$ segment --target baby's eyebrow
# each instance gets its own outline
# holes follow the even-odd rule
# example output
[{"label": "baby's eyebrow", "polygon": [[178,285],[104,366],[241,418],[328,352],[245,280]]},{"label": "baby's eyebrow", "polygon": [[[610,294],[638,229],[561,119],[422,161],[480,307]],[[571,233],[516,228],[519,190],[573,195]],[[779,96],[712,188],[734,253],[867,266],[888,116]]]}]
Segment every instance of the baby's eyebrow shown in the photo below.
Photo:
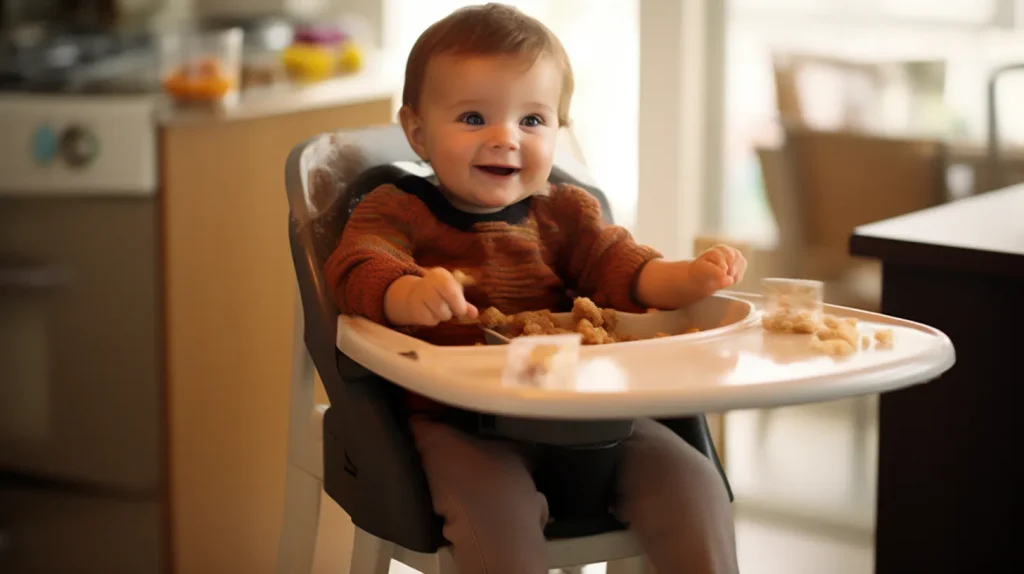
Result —
[{"label": "baby's eyebrow", "polygon": [[[487,100],[477,99],[464,99],[457,101],[450,106],[454,108],[477,106],[488,103]],[[534,101],[526,103],[526,107],[535,108],[541,108],[547,111],[553,112],[555,108],[546,103],[538,101]]]},{"label": "baby's eyebrow", "polygon": [[459,107],[479,105],[480,104],[485,103],[485,100],[475,99],[466,99],[460,100],[455,102],[451,107]]}]

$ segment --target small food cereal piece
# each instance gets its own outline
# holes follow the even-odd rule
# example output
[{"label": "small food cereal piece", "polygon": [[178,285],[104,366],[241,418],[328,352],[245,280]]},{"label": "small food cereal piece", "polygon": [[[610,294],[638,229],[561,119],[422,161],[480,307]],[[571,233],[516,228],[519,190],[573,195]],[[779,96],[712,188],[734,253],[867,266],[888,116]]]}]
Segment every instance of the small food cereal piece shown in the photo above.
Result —
[{"label": "small food cereal piece", "polygon": [[685,331],[685,334],[690,334],[699,333],[700,329],[695,327],[691,327]]},{"label": "small food cereal piece", "polygon": [[860,337],[855,323],[829,315],[824,315],[821,325],[814,333],[811,343],[813,348],[818,351],[831,356],[846,356],[857,352],[860,346],[867,348],[865,338]]},{"label": "small food cereal piece", "polygon": [[821,326],[811,311],[791,309],[780,307],[762,316],[762,326],[766,331],[778,333],[787,333],[810,334],[816,332]]},{"label": "small food cereal piece", "polygon": [[465,286],[470,286],[476,284],[476,280],[472,277],[468,275],[464,272],[460,270],[456,270],[452,272],[454,278],[460,285]]},{"label": "small food cereal piece", "polygon": [[574,301],[572,311],[572,319],[575,324],[584,319],[588,320],[594,327],[602,327],[604,324],[604,315],[601,309],[590,299],[586,297],[577,297]]},{"label": "small food cereal piece", "polygon": [[882,329],[875,332],[874,335],[875,340],[878,342],[879,346],[888,347],[892,346],[893,338],[893,333],[892,329]]},{"label": "small food cereal piece", "polygon": [[614,341],[609,335],[606,330],[600,327],[596,327],[587,319],[581,319],[576,325],[576,331],[582,335],[582,343],[585,345],[597,345],[613,343]]},{"label": "small food cereal piece", "polygon": [[814,336],[811,341],[812,346],[815,350],[834,357],[847,356],[855,353],[857,349],[855,345],[844,339],[828,339],[824,340]]},{"label": "small food cereal piece", "polygon": [[673,336],[671,334],[662,332],[659,332],[655,334],[654,338],[661,338]]},{"label": "small food cereal piece", "polygon": [[810,334],[815,332],[819,326],[810,313],[806,311],[799,312],[796,318],[792,325],[792,330],[794,333],[805,334]]},{"label": "small food cereal piece", "polygon": [[859,336],[857,329],[848,323],[835,320],[829,321],[829,317],[825,317],[824,327],[815,332],[815,336],[819,339],[824,340],[843,340],[856,349],[858,344]]},{"label": "small food cereal piece", "polygon": [[479,322],[483,327],[491,329],[498,329],[506,327],[510,322],[509,318],[496,308],[492,306],[480,313],[479,318]]},{"label": "small food cereal piece", "polygon": [[554,329],[554,319],[551,312],[547,310],[541,310],[539,311],[529,311],[518,313],[510,317],[510,322],[521,329],[525,329],[530,323],[536,323],[543,329],[547,330]]},{"label": "small food cereal piece", "polygon": [[857,326],[858,324],[858,320],[854,317],[848,317],[844,319],[845,321],[846,322],[852,326]]},{"label": "small food cereal piece", "polygon": [[543,335],[548,334],[547,330],[544,326],[539,323],[530,322],[524,325],[522,331],[522,336],[532,336]]},{"label": "small food cereal piece", "polygon": [[865,335],[861,337],[861,348],[865,350],[869,348],[871,343],[871,339],[869,336]]},{"label": "small food cereal piece", "polygon": [[614,309],[607,308],[605,309],[601,309],[601,315],[603,319],[603,327],[610,332],[616,329],[618,321],[617,311]]}]

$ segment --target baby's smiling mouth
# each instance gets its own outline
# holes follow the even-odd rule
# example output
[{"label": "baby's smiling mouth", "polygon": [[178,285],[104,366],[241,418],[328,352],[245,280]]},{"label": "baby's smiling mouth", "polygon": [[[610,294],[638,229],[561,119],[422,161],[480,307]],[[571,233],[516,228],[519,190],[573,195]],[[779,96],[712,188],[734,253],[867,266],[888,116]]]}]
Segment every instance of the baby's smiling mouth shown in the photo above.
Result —
[{"label": "baby's smiling mouth", "polygon": [[493,175],[504,176],[509,176],[519,172],[520,168],[504,165],[477,165],[476,168]]}]

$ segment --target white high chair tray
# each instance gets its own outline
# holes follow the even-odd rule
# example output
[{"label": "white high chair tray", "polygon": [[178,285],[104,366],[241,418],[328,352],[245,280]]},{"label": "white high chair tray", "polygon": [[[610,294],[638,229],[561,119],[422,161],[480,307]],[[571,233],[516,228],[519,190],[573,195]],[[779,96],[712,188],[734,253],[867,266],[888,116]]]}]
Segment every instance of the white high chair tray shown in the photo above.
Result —
[{"label": "white high chair tray", "polygon": [[933,380],[954,365],[954,348],[946,334],[925,325],[855,309],[826,305],[824,312],[840,318],[856,317],[860,333],[867,335],[884,328],[892,331],[892,344],[887,348],[870,348],[846,357],[831,357],[811,347],[811,335],[769,333],[760,326],[762,296],[729,292],[705,300],[703,306],[727,309],[718,314],[729,315],[742,308],[741,321],[699,333],[624,343],[581,347],[576,382],[555,389],[505,383],[502,376],[509,345],[450,347],[435,346],[359,317],[339,316],[337,348],[361,365],[402,387],[435,400],[472,411],[510,416],[572,420],[683,416],[692,414],[825,401],[889,391]]}]

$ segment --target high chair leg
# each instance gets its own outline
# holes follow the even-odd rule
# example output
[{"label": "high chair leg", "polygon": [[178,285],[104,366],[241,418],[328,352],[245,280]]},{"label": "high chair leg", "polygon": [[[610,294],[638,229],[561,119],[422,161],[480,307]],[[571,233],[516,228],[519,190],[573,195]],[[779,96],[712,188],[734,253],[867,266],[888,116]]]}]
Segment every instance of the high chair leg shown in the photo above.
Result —
[{"label": "high chair leg", "polygon": [[354,538],[349,574],[388,574],[394,550],[394,545],[370,534],[356,526]]},{"label": "high chair leg", "polygon": [[646,574],[653,573],[653,569],[649,567],[648,559],[642,556],[609,562],[607,564],[606,574]]},{"label": "high chair leg", "polygon": [[286,494],[284,518],[279,543],[279,552],[277,570],[277,574],[308,574],[312,573],[318,527],[322,485],[321,481],[304,470],[289,463],[286,478]]}]

